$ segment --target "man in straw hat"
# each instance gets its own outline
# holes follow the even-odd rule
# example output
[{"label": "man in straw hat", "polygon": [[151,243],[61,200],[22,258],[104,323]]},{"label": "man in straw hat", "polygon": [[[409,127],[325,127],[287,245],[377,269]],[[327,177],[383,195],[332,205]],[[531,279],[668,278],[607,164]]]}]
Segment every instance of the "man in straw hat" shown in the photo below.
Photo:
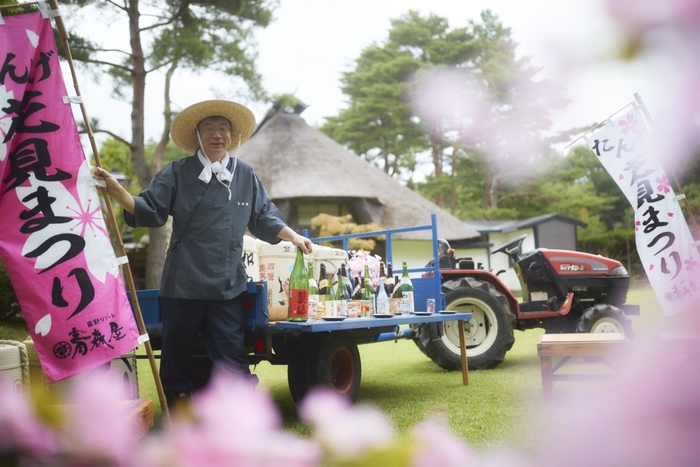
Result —
[{"label": "man in straw hat", "polygon": [[257,237],[271,244],[286,239],[306,253],[312,252],[312,242],[289,228],[249,164],[236,158],[231,152],[251,136],[256,123],[252,111],[239,104],[218,99],[198,103],[186,108],[176,116],[171,127],[172,140],[180,147],[194,155],[173,162],[156,174],[148,187],[134,198],[107,171],[97,168],[93,178],[106,181],[106,187],[101,189],[123,207],[127,224],[133,227],[158,227],[164,225],[170,215],[173,219],[173,228],[160,286],[160,294],[163,313],[163,327],[160,375],[169,403],[179,398],[189,396],[193,389],[191,374],[193,345],[200,333],[207,352],[212,361],[244,375],[251,375],[244,347],[244,312],[242,294],[246,289],[247,275],[241,262],[243,237],[247,228]]}]

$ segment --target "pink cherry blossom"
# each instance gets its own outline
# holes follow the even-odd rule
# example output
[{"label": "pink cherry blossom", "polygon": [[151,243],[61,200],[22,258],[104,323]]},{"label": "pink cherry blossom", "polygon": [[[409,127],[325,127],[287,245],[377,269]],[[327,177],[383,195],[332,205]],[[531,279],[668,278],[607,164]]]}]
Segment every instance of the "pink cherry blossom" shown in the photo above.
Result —
[{"label": "pink cherry blossom", "polygon": [[470,448],[450,431],[444,420],[438,419],[427,419],[414,426],[411,431],[411,438],[416,447],[412,462],[413,467],[459,467],[467,465],[474,465],[474,454]]},{"label": "pink cherry blossom", "polygon": [[23,393],[8,392],[1,395],[0,400],[0,452],[7,451],[18,451],[24,453],[33,458],[42,458],[54,455],[58,452],[58,440],[56,434],[38,418],[37,414],[28,396]]},{"label": "pink cherry blossom", "polygon": [[299,415],[302,420],[312,426],[316,437],[327,450],[340,457],[347,458],[357,455],[366,450],[387,447],[393,443],[395,438],[394,429],[385,415],[379,410],[369,406],[358,405],[353,406],[349,400],[325,388],[317,388],[309,392],[302,402],[299,408]]}]

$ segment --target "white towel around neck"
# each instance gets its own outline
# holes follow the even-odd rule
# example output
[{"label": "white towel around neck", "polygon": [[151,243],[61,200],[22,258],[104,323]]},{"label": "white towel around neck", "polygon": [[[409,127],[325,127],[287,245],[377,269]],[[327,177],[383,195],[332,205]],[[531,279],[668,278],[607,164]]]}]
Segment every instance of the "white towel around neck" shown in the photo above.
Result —
[{"label": "white towel around neck", "polygon": [[234,158],[233,172],[229,171],[227,167],[231,158],[227,152],[226,154],[221,162],[212,162],[198,150],[197,154],[200,161],[204,167],[200,173],[198,178],[208,184],[212,178],[212,174],[214,174],[219,182],[227,188],[229,194],[228,199],[230,200],[232,195],[230,187],[237,163],[237,158]]}]

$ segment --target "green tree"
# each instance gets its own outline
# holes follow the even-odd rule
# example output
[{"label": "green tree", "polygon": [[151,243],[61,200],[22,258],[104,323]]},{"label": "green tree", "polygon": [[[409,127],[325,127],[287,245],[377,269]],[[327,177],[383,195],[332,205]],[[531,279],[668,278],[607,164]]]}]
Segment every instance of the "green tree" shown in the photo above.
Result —
[{"label": "green tree", "polygon": [[[391,21],[392,27],[384,44],[373,44],[364,49],[356,62],[354,70],[344,73],[341,90],[348,96],[349,106],[335,117],[328,118],[320,130],[366,159],[379,166],[390,175],[411,177],[416,165],[416,155],[430,147],[430,140],[415,117],[406,97],[411,85],[412,78],[419,69],[439,64],[452,63],[460,60],[471,51],[470,38],[463,28],[450,31],[447,19],[432,14],[425,17],[414,11],[409,11],[406,15]],[[436,173],[439,178],[441,164],[437,162]]]},{"label": "green tree", "polygon": [[[90,7],[91,20],[117,24],[124,19],[127,26],[124,36],[129,38],[127,46],[117,50],[104,48],[92,40],[71,32],[71,51],[75,59],[111,76],[114,86],[114,93],[131,102],[131,138],[127,140],[97,126],[94,132],[105,131],[129,146],[130,162],[140,186],[146,187],[155,173],[160,170],[169,139],[169,130],[174,112],[171,107],[170,87],[175,71],[179,69],[202,70],[215,70],[235,79],[217,90],[224,94],[234,94],[236,86],[245,85],[253,98],[258,99],[265,97],[255,65],[256,52],[253,33],[255,29],[268,26],[276,0],[156,0],[152,1],[126,0],[121,1],[65,0],[67,4],[82,8]],[[163,130],[149,163],[146,157],[145,130],[145,101],[147,77],[157,71],[164,72]],[[146,287],[156,287],[159,282],[165,257],[166,231],[161,228],[151,230],[147,268]]]}]

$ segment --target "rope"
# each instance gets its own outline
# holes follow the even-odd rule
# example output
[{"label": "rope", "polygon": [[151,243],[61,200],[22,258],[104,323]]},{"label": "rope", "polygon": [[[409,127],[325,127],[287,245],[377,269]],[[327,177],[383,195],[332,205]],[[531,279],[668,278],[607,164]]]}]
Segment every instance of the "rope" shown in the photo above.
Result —
[{"label": "rope", "polygon": [[[7,345],[14,346],[18,348],[20,353],[20,366],[22,370],[22,377],[24,386],[28,389],[30,388],[29,365],[29,360],[26,345],[22,343],[17,341],[5,340],[0,340],[0,345]],[[8,366],[6,367],[0,367],[0,370],[9,369],[14,367]]]}]

